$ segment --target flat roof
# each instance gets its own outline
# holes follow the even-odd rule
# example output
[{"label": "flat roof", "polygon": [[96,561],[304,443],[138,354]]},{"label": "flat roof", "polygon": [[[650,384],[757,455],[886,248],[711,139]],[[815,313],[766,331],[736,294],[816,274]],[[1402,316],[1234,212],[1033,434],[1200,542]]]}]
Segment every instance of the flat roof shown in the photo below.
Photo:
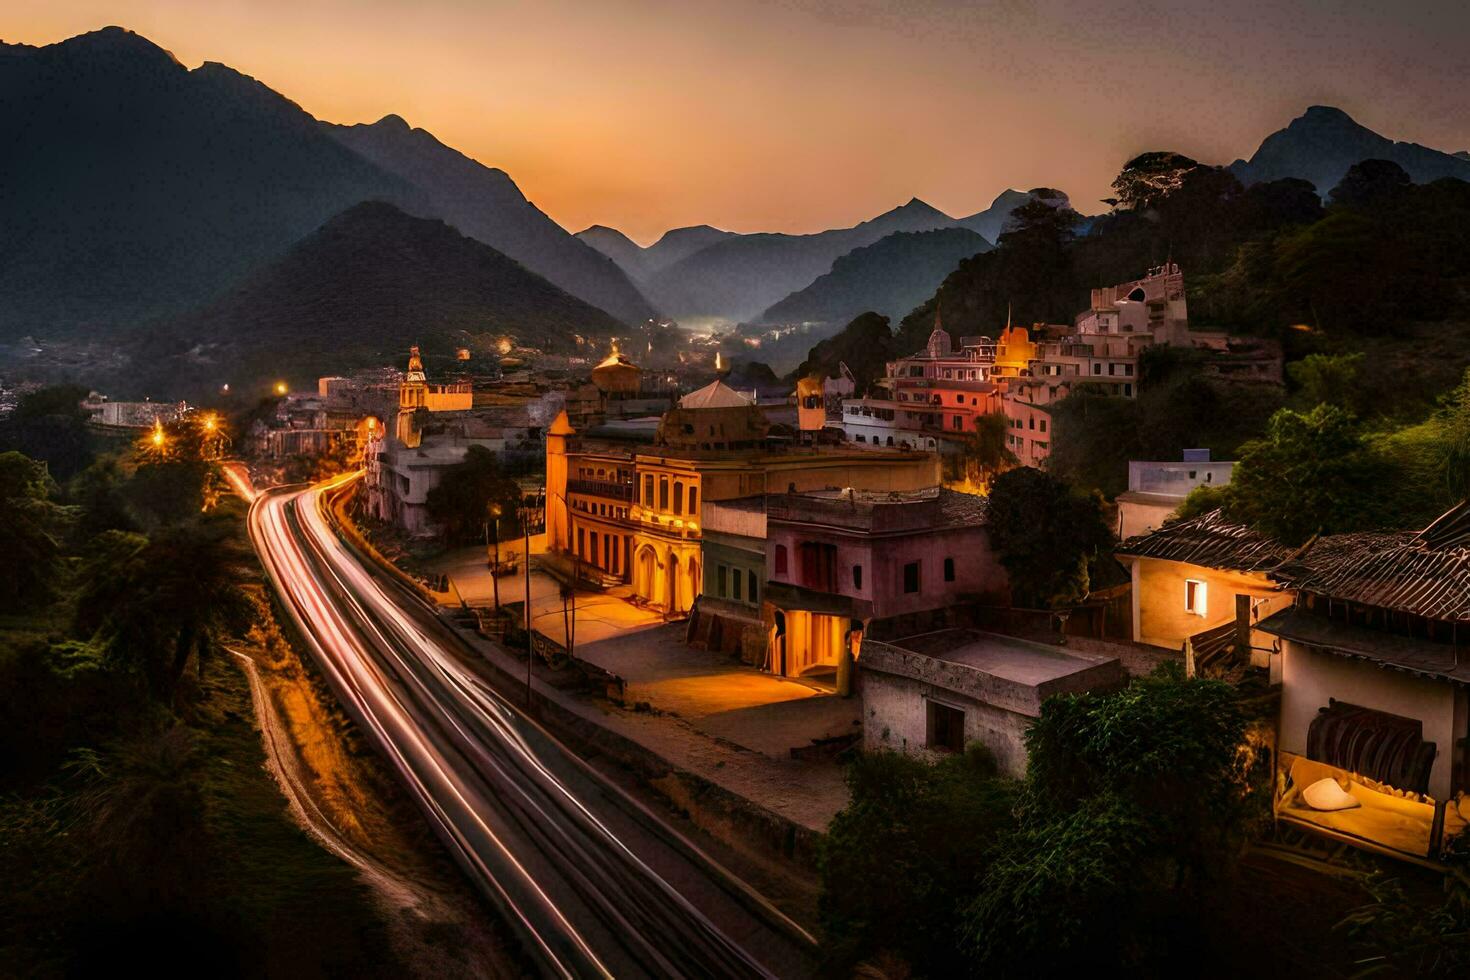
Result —
[{"label": "flat roof", "polygon": [[1009,636],[962,629],[947,629],[891,641],[891,645],[940,660],[976,668],[994,676],[1026,685],[1037,685],[1109,662],[1110,658],[1099,655],[1073,652],[1064,647],[1052,646]]}]

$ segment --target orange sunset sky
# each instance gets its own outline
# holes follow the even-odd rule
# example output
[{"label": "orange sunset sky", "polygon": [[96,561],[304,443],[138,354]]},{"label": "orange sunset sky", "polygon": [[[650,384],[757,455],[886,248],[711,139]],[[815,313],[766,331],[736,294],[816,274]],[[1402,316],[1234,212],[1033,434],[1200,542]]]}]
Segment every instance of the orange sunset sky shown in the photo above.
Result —
[{"label": "orange sunset sky", "polygon": [[956,216],[980,210],[1004,187],[1062,187],[1082,211],[1098,210],[1113,175],[1133,152],[1174,148],[1211,162],[1229,163],[1313,103],[1335,104],[1378,132],[1452,151],[1470,147],[1470,4],[1186,0],[1159,2],[872,0],[543,0],[536,2],[281,0],[9,0],[0,9],[0,39],[40,45],[115,23],[170,49],[186,66],[220,60],[265,82],[320,118],[338,122],[372,121],[392,111],[487,164],[507,170],[530,198],[571,231],[595,222],[616,226],[646,244],[670,227],[704,222],[739,231],[811,231],[854,223],[917,196]]}]

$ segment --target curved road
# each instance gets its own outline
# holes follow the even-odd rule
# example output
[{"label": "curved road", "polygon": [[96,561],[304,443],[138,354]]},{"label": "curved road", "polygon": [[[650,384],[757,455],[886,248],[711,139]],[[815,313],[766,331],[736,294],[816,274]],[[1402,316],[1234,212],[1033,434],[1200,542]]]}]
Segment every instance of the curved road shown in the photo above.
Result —
[{"label": "curved road", "polygon": [[520,933],[530,955],[552,976],[756,977],[809,975],[814,969],[814,944],[801,928],[592,769],[494,689],[489,674],[430,609],[388,576],[363,562],[337,537],[327,517],[325,500],[357,477],[353,474],[309,488],[263,493],[252,504],[248,521],[252,540],[283,603],[337,696],[389,762],[460,865]]}]

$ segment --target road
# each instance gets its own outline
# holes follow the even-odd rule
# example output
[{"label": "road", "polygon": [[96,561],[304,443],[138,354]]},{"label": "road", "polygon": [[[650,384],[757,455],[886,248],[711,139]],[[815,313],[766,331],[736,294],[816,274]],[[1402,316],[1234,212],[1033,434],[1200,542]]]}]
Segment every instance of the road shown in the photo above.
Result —
[{"label": "road", "polygon": [[250,534],[278,594],[331,687],[401,780],[454,858],[523,939],[528,952],[552,976],[755,977],[808,975],[814,968],[814,945],[798,926],[571,752],[494,688],[489,673],[425,604],[388,576],[357,558],[332,529],[324,502],[357,476],[351,475],[313,487],[262,493],[250,507]]}]

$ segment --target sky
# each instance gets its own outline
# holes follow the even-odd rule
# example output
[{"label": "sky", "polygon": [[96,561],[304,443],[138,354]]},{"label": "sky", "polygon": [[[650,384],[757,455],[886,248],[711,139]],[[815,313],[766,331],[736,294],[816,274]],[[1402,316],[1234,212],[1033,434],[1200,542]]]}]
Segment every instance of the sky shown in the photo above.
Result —
[{"label": "sky", "polygon": [[324,120],[355,124],[395,112],[483,163],[506,170],[531,200],[572,232],[595,223],[616,227],[646,245],[671,227],[705,223],[736,231],[808,232],[854,224],[916,196],[957,217],[977,212],[1006,187],[1059,186],[1087,213],[1131,154],[1173,148],[1207,162],[1230,163],[1313,104],[1334,104],[1377,132],[1451,151],[1470,148],[1470,3],[1290,0],[1002,0],[968,3],[957,0],[422,0],[7,0],[0,8],[0,40],[41,45],[114,23],[148,36],[190,67],[216,60],[254,76]]}]

